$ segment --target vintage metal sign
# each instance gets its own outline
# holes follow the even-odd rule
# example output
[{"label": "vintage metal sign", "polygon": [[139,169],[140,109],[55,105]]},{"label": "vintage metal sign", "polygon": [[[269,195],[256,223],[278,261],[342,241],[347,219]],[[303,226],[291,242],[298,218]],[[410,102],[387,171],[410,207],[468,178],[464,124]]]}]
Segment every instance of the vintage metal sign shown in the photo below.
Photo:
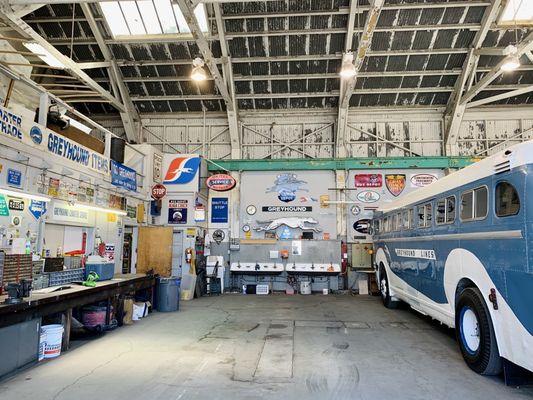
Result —
[{"label": "vintage metal sign", "polygon": [[236,181],[231,175],[225,174],[217,174],[211,176],[206,180],[206,184],[209,189],[216,191],[222,192],[230,190],[235,187]]},{"label": "vintage metal sign", "polygon": [[285,202],[290,202],[296,200],[296,193],[299,191],[309,192],[309,190],[302,187],[308,183],[302,180],[298,179],[297,175],[292,173],[284,173],[277,176],[273,187],[267,188],[266,193],[270,193],[274,192],[278,193],[278,200]]},{"label": "vintage metal sign", "polygon": [[357,200],[363,203],[372,203],[377,202],[380,198],[380,197],[379,193],[369,190],[365,190],[367,191],[362,191],[357,194]]},{"label": "vintage metal sign", "polygon": [[390,174],[385,176],[385,180],[387,188],[392,195],[396,196],[400,195],[403,191],[406,185],[406,174]]},{"label": "vintage metal sign", "polygon": [[382,187],[383,183],[382,175],[380,174],[356,174],[355,177],[355,187],[368,188]]},{"label": "vintage metal sign", "polygon": [[415,187],[425,187],[438,180],[437,176],[433,174],[429,174],[425,173],[427,174],[417,174],[411,175],[410,180],[412,186]]}]

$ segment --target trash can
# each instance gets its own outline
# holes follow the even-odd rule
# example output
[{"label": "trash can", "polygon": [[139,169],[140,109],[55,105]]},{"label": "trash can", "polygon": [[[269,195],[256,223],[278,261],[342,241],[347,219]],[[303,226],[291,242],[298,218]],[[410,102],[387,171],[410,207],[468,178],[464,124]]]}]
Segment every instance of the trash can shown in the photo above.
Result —
[{"label": "trash can", "polygon": [[180,286],[180,279],[173,277],[167,278],[159,277],[157,280],[157,294],[156,298],[157,302],[157,310],[161,312],[170,312],[179,310]]}]

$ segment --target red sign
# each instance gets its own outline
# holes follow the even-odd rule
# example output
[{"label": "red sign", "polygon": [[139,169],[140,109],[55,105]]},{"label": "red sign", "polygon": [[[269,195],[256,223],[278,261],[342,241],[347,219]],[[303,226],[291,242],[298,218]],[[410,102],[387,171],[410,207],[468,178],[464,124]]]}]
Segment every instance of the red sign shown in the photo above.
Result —
[{"label": "red sign", "polygon": [[404,174],[388,174],[390,175],[385,175],[385,179],[387,188],[392,195],[397,196],[402,193],[405,187],[406,183],[406,175]]},{"label": "red sign", "polygon": [[206,182],[207,187],[212,190],[221,192],[230,190],[235,187],[236,183],[235,179],[230,175],[226,174],[217,174],[209,177]]},{"label": "red sign", "polygon": [[380,174],[356,174],[355,177],[355,187],[369,188],[378,187],[382,187],[382,175]]},{"label": "red sign", "polygon": [[164,185],[160,184],[157,184],[152,187],[151,194],[152,198],[156,199],[157,200],[161,199],[166,195],[167,191],[166,187]]}]

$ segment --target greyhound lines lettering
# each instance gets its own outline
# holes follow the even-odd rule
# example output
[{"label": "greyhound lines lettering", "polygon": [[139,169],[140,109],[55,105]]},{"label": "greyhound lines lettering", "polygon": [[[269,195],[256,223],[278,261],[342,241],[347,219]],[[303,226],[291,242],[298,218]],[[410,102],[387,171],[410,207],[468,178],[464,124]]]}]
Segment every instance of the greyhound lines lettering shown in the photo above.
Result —
[{"label": "greyhound lines lettering", "polygon": [[167,185],[170,184],[186,184],[192,181],[195,177],[197,173],[200,163],[200,157],[175,157],[170,163],[165,176],[163,183]]}]

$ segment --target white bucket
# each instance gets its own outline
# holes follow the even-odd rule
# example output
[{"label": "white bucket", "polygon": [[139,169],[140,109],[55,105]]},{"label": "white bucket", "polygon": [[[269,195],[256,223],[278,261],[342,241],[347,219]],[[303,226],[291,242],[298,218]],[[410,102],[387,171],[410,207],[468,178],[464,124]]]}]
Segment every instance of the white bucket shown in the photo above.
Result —
[{"label": "white bucket", "polygon": [[44,358],[44,354],[46,342],[46,333],[42,330],[41,329],[40,335],[39,344],[38,361],[42,361]]},{"label": "white bucket", "polygon": [[325,288],[324,290],[323,288],[323,295],[328,295],[329,293],[329,289]]},{"label": "white bucket", "polygon": [[54,358],[60,355],[61,351],[62,339],[64,329],[61,324],[54,324],[52,325],[41,326],[41,330],[45,335],[44,358]]},{"label": "white bucket", "polygon": [[300,282],[300,293],[303,295],[307,295],[311,294],[311,282],[307,281],[304,281]]}]

